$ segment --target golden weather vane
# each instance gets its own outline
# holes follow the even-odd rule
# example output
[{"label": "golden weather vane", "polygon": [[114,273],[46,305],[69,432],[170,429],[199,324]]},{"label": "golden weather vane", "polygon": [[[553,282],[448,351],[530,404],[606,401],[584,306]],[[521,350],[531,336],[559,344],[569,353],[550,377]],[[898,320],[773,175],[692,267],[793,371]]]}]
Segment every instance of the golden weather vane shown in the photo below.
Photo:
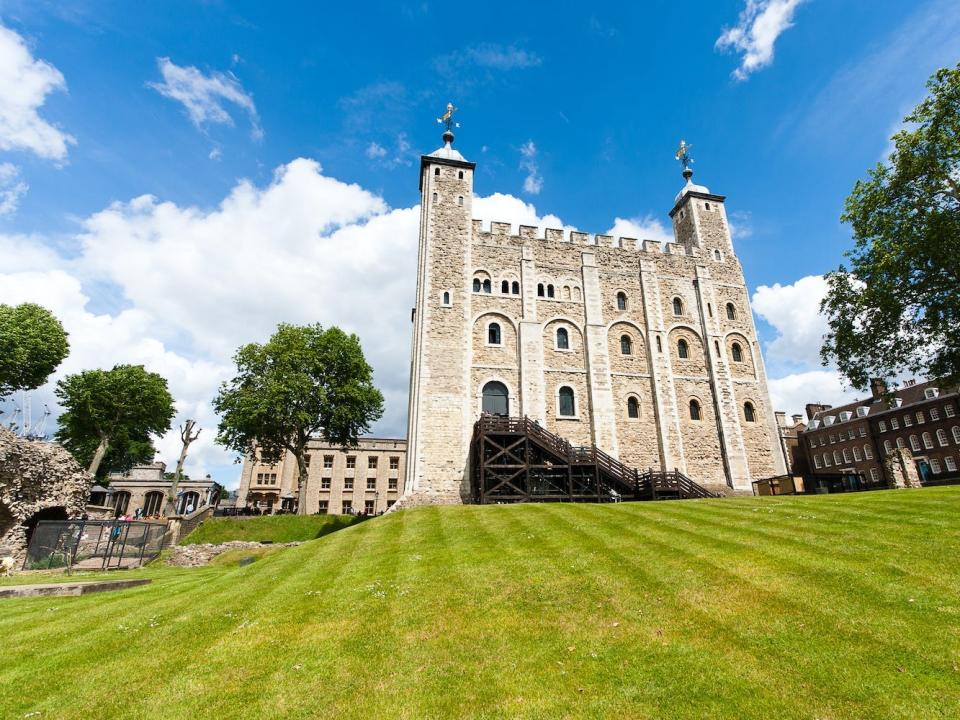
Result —
[{"label": "golden weather vane", "polygon": [[454,128],[459,128],[461,124],[453,121],[453,114],[458,110],[452,103],[448,103],[445,112],[441,117],[437,118],[437,122],[445,125],[446,131],[450,132]]},{"label": "golden weather vane", "polygon": [[680,161],[684,170],[688,170],[690,165],[691,165],[695,162],[690,155],[690,151],[693,145],[685,143],[685,140],[681,139],[679,147],[675,155],[676,160]]}]

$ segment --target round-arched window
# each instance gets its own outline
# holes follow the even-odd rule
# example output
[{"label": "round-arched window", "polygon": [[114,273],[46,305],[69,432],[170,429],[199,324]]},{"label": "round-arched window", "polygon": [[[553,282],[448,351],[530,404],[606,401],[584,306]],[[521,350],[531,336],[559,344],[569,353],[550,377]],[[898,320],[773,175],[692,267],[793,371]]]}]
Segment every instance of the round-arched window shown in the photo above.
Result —
[{"label": "round-arched window", "polygon": [[749,401],[744,404],[744,417],[746,422],[753,423],[756,419],[756,415],[754,407]]},{"label": "round-arched window", "polygon": [[686,340],[681,338],[678,342],[677,346],[678,350],[678,354],[679,358],[683,359],[687,359],[689,356],[689,348],[688,344]]},{"label": "round-arched window", "polygon": [[683,314],[683,304],[681,298],[673,298],[673,313],[675,316],[679,316]]},{"label": "round-arched window", "polygon": [[569,349],[569,334],[566,328],[561,327],[556,330],[556,345],[557,349]]},{"label": "round-arched window", "polygon": [[488,327],[488,345],[501,345],[502,343],[501,328],[499,324],[493,321]]},{"label": "round-arched window", "polygon": [[560,416],[567,417],[572,417],[576,415],[575,398],[574,392],[572,388],[568,386],[561,386],[558,392],[558,411]]},{"label": "round-arched window", "polygon": [[732,345],[732,357],[733,361],[739,363],[743,362],[743,354],[741,344],[734,342]]},{"label": "round-arched window", "polygon": [[629,335],[621,335],[620,341],[621,353],[624,355],[632,355],[632,341]]},{"label": "round-arched window", "polygon": [[627,308],[627,298],[625,292],[618,292],[616,296],[617,309],[624,312]]},{"label": "round-arched window", "polygon": [[726,305],[726,315],[729,320],[734,320],[736,317],[736,312],[735,308],[733,304],[728,302]]},{"label": "round-arched window", "polygon": [[634,419],[639,418],[639,403],[636,397],[630,396],[627,401],[627,410],[628,418]]},{"label": "round-arched window", "polygon": [[691,399],[689,403],[689,407],[690,419],[696,421],[701,420],[701,407],[699,401],[695,399]]},{"label": "round-arched window", "polygon": [[482,411],[485,413],[508,416],[509,396],[508,389],[502,382],[496,381],[491,381],[484,385],[482,391]]}]

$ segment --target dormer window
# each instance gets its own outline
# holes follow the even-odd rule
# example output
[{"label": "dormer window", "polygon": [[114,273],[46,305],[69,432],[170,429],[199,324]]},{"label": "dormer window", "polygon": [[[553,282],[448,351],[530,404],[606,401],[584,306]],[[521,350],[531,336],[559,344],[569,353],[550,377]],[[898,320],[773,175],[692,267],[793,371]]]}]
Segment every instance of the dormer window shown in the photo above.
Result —
[{"label": "dormer window", "polygon": [[862,406],[857,408],[857,417],[866,417],[869,413],[869,406]]},{"label": "dormer window", "polygon": [[925,391],[925,399],[936,399],[939,395],[939,388],[926,388]]},{"label": "dormer window", "polygon": [[852,412],[848,411],[843,411],[845,412],[841,412],[839,417],[841,422],[845,422],[851,419],[852,415]]}]

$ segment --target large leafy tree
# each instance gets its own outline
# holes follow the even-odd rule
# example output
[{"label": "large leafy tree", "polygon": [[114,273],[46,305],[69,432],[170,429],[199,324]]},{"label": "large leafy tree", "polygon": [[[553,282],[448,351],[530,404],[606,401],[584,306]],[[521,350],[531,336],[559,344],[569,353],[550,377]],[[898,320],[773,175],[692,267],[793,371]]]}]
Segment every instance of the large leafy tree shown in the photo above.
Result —
[{"label": "large leafy tree", "polygon": [[81,463],[86,463],[91,474],[101,476],[110,470],[126,470],[132,463],[150,461],[155,453],[151,438],[169,430],[174,411],[173,399],[168,389],[166,380],[158,374],[146,371],[141,365],[118,365],[109,370],[90,370],[67,376],[58,382],[55,392],[64,410],[59,419],[56,437]]},{"label": "large leafy tree", "polygon": [[307,476],[306,449],[310,438],[321,434],[330,442],[346,446],[355,445],[359,435],[383,414],[383,396],[372,383],[372,369],[366,361],[358,338],[332,326],[325,330],[318,324],[305,326],[281,324],[266,344],[251,343],[240,348],[234,358],[237,368],[237,376],[222,385],[213,406],[221,417],[217,441],[244,455],[259,455],[267,463],[278,462],[288,450],[298,462],[298,513],[307,514],[305,497]]},{"label": "large leafy tree", "polygon": [[891,377],[905,370],[950,381],[960,380],[960,66],[936,72],[927,84],[930,93],[905,120],[906,126],[893,137],[894,149],[887,163],[879,163],[865,180],[858,181],[848,198],[842,220],[852,226],[856,246],[847,254],[850,263],[827,275],[828,291],[821,307],[830,324],[821,353],[825,363],[834,361],[852,385],[863,390],[871,376]]},{"label": "large leafy tree", "polygon": [[48,310],[39,305],[27,303],[14,306],[0,304],[0,398],[16,390],[28,390],[41,386],[68,354],[67,334],[59,320]]}]

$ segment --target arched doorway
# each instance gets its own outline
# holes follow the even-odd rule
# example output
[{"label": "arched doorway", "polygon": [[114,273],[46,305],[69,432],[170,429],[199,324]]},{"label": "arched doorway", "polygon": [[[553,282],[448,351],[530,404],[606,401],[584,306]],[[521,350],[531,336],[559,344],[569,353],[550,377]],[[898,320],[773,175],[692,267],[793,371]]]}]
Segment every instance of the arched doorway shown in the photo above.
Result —
[{"label": "arched doorway", "polygon": [[113,504],[116,516],[126,515],[131,497],[131,493],[127,491],[119,491],[113,494]]},{"label": "arched doorway", "polygon": [[484,385],[482,391],[482,411],[486,413],[505,416],[509,414],[509,393],[507,388],[502,382],[496,381],[491,381]]},{"label": "arched doorway", "polygon": [[200,496],[198,492],[192,491],[188,491],[181,495],[178,503],[177,510],[178,514],[187,514],[198,509],[200,502]]},{"label": "arched doorway", "polygon": [[28,547],[34,531],[40,521],[64,521],[68,520],[68,515],[65,507],[60,506],[44,508],[38,511],[28,518],[24,525],[26,542]]},{"label": "arched doorway", "polygon": [[164,500],[164,494],[160,491],[151,491],[146,494],[144,502],[143,514],[146,516],[150,516],[159,515],[163,506]]}]

